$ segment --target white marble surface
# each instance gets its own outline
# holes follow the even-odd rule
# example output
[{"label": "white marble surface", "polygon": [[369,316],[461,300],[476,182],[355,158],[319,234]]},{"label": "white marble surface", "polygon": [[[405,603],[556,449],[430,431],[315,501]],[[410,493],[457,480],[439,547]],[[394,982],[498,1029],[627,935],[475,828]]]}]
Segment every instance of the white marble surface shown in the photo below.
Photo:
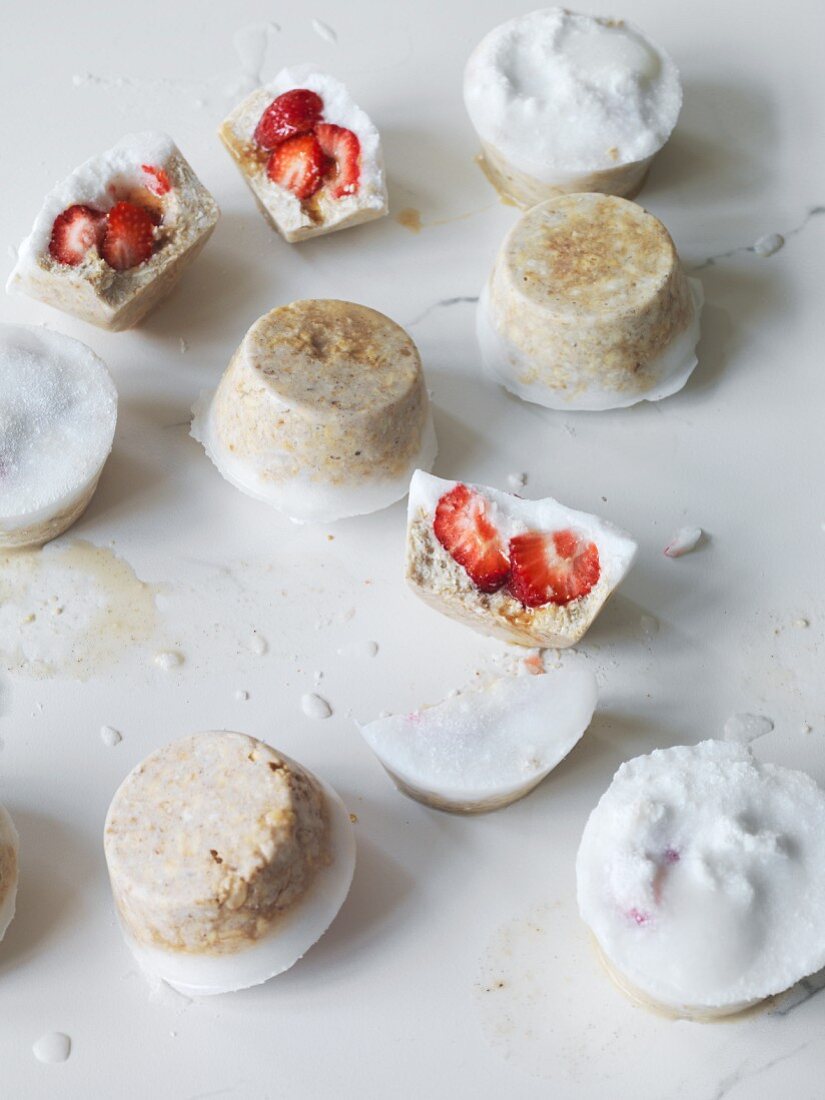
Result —
[{"label": "white marble surface", "polygon": [[[24,299],[0,298],[0,320],[45,323],[86,341],[109,362],[122,396],[115,450],[93,504],[73,535],[114,550],[161,593],[154,626],[151,594],[106,568],[97,588],[58,550],[0,572],[0,650],[6,655],[36,606],[43,657],[72,635],[94,674],[74,679],[66,640],[53,673],[36,679],[30,667],[0,674],[0,795],[20,826],[23,867],[18,916],[0,949],[0,1093],[4,1098],[375,1097],[519,1097],[729,1100],[821,1096],[825,998],[800,991],[776,1010],[724,1025],[675,1024],[630,1006],[600,972],[574,910],[573,858],[585,818],[622,759],[654,747],[719,734],[732,713],[764,714],[775,722],[756,753],[825,778],[825,560],[823,316],[825,160],[821,135],[823,13],[819,0],[627,2],[619,9],[672,51],[683,72],[687,98],[680,126],[639,198],[669,226],[688,266],[702,277],[708,303],[698,371],[684,392],[662,404],[606,414],[553,415],[519,403],[479,378],[470,304],[516,211],[498,203],[473,161],[476,145],[460,100],[462,59],[487,28],[531,3],[488,0],[282,4],[144,0],[137,6],[33,2],[5,9],[0,64],[4,111],[0,243],[14,245],[27,230],[44,190],[78,162],[133,129],[167,127],[220,203],[224,215],[209,246],[173,296],[135,333],[109,336]],[[186,432],[188,407],[201,388],[213,385],[247,326],[269,307],[300,296],[345,296],[378,308],[409,327],[420,347],[434,395],[442,450],[435,472],[507,487],[509,473],[528,472],[527,494],[551,493],[627,527],[642,543],[639,563],[581,647],[602,681],[601,707],[586,738],[536,793],[503,812],[474,820],[439,815],[397,795],[350,721],[439,699],[503,651],[422,606],[402,585],[403,505],[328,529],[298,528],[230,489]],[[109,900],[100,834],[111,792],[132,764],[172,737],[207,727],[237,728],[270,740],[331,780],[357,815],[360,862],[351,896],[328,936],[286,976],[247,993],[194,1003],[147,986],[120,940]],[[425,227],[414,235],[394,218],[290,249],[265,227],[213,130],[255,74],[312,57],[346,80],[384,133],[393,212],[416,207]],[[130,603],[135,630],[84,622],[100,584]],[[661,551],[678,527],[697,524],[708,536],[693,554],[671,561]],[[50,1031],[71,1037],[67,1061],[42,1065],[31,1046]],[[324,722],[306,715],[300,700],[316,691],[334,710]],[[787,243],[769,258],[754,250],[757,239],[779,232]],[[100,738],[103,725],[123,734],[115,746]],[[267,42],[255,25],[278,21]]]}]

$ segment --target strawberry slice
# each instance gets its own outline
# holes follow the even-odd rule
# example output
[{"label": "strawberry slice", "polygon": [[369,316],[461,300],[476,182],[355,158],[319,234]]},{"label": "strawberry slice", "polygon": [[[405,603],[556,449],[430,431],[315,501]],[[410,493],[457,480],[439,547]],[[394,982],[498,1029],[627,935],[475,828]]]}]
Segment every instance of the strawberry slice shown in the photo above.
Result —
[{"label": "strawberry slice", "polygon": [[143,207],[127,201],[119,201],[108,212],[106,229],[101,251],[104,260],[116,270],[123,271],[139,265],[150,258],[154,250],[153,220],[148,211]]},{"label": "strawberry slice", "polygon": [[101,247],[105,226],[106,214],[84,205],[72,205],[56,217],[53,223],[49,249],[51,257],[59,263],[74,267],[81,263],[92,246]]},{"label": "strawberry slice", "polygon": [[355,133],[345,128],[326,123],[320,123],[315,130],[318,141],[324,154],[335,163],[334,175],[329,179],[329,190],[332,197],[337,198],[356,193],[360,178],[360,141]]},{"label": "strawberry slice", "polygon": [[595,544],[571,530],[566,529],[551,533],[531,531],[511,538],[509,546],[511,573],[508,588],[511,595],[527,607],[538,607],[549,603],[565,605],[588,594],[599,580],[600,574],[599,554]]},{"label": "strawberry slice", "polygon": [[276,98],[264,111],[254,132],[254,141],[261,147],[267,150],[272,150],[285,141],[300,134],[310,133],[321,119],[324,105],[320,96],[310,90],[297,88],[284,93]]},{"label": "strawberry slice", "polygon": [[147,182],[147,189],[157,196],[162,196],[168,193],[173,189],[167,173],[162,167],[147,165],[141,165],[143,171],[149,178]]},{"label": "strawberry slice", "polygon": [[312,134],[303,134],[283,142],[271,153],[267,167],[267,175],[270,180],[291,191],[301,200],[307,199],[316,192],[321,185],[327,161],[317,140]]},{"label": "strawberry slice", "polygon": [[500,534],[489,518],[487,501],[481,494],[460,483],[441,497],[436,507],[433,527],[436,538],[457,563],[463,567],[473,582],[482,592],[493,593],[503,586],[508,577],[509,565]]}]

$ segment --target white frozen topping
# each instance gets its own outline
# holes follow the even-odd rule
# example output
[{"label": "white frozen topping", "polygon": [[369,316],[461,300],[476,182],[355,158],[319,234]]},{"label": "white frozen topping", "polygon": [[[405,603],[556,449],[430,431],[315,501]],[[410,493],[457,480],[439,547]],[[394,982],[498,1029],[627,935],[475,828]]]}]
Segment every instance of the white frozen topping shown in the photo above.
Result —
[{"label": "white frozen topping", "polygon": [[729,717],[724,724],[723,735],[724,740],[744,744],[748,744],[755,740],[768,734],[774,729],[774,722],[768,716],[745,713],[737,713]]},{"label": "white frozen topping", "polygon": [[58,509],[85,488],[98,474],[112,446],[117,410],[117,390],[104,364],[85,344],[56,332],[27,326],[1,325],[0,330],[0,522],[35,519],[46,509]]},{"label": "white frozen topping", "polygon": [[577,860],[579,908],[610,964],[644,995],[666,1006],[720,1009],[743,1006],[783,990],[825,965],[825,793],[804,773],[758,762],[746,746],[718,741],[654,751],[622,765],[586,825]]},{"label": "white frozen topping", "polygon": [[[637,545],[628,534],[612,524],[594,515],[574,510],[549,497],[536,500],[525,499],[487,487],[463,482],[484,496],[488,503],[487,515],[500,534],[505,545],[515,536],[530,530],[551,532],[568,528],[586,534],[597,546],[601,569],[611,588],[619,584],[630,568],[636,556]],[[422,512],[429,517],[433,517],[439,500],[459,482],[439,478],[418,469],[412,477],[409,490],[408,523],[413,523]]]},{"label": "white frozen topping", "polygon": [[331,716],[332,709],[328,702],[322,697],[314,693],[305,693],[301,698],[301,705],[303,713],[307,716],[316,719],[325,719]]},{"label": "white frozen topping", "polygon": [[20,245],[17,263],[8,281],[7,289],[11,289],[16,276],[35,265],[48,250],[54,219],[69,207],[76,204],[86,205],[102,211],[109,210],[116,200],[113,194],[146,184],[146,176],[141,166],[162,167],[177,149],[171,138],[162,133],[147,132],[127,135],[111,149],[84,162],[47,194],[29,235]]},{"label": "white frozen topping", "polygon": [[361,727],[362,735],[385,766],[401,780],[429,794],[459,801],[482,801],[533,786],[570,752],[590,723],[598,698],[595,675],[582,663],[574,662],[536,676],[498,678],[485,685],[476,685],[437,704],[407,714],[377,719]]},{"label": "white frozen topping", "polygon": [[479,44],[465,66],[464,93],[467,111],[481,139],[492,145],[518,169],[542,180],[553,182],[561,175],[610,169],[650,157],[666,142],[676,123],[683,99],[678,71],[668,55],[631,24],[552,8],[521,15],[495,28]]},{"label": "white frozen topping", "polygon": [[664,550],[665,555],[672,558],[677,558],[692,551],[698,545],[703,533],[701,527],[687,526],[679,529],[672,538]]}]

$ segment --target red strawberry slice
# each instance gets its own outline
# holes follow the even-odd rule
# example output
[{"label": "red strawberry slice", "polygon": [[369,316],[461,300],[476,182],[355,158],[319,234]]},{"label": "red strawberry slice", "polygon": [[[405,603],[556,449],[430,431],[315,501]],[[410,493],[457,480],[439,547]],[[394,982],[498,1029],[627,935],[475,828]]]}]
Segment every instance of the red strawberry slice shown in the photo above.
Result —
[{"label": "red strawberry slice", "polygon": [[460,483],[441,497],[436,507],[433,526],[436,538],[457,563],[463,567],[473,582],[482,592],[493,593],[503,586],[508,577],[509,565],[500,534],[489,518],[487,501],[481,494]]},{"label": "red strawberry slice", "polygon": [[316,138],[311,134],[303,134],[283,142],[271,153],[267,167],[267,175],[270,180],[291,191],[301,200],[307,199],[318,190],[321,184],[327,161]]},{"label": "red strawberry slice", "polygon": [[551,533],[531,531],[511,538],[509,546],[511,573],[508,588],[512,596],[528,607],[538,607],[549,603],[565,605],[588,594],[599,580],[600,574],[599,554],[595,544],[571,530],[566,529]]},{"label": "red strawberry slice", "polygon": [[157,196],[163,196],[173,189],[167,173],[162,167],[147,165],[141,165],[143,171],[149,178],[147,181],[147,189]]},{"label": "red strawberry slice", "polygon": [[148,211],[143,207],[127,201],[120,201],[114,205],[108,213],[105,235],[101,250],[102,257],[110,266],[119,271],[127,270],[141,264],[150,258],[154,249],[153,221]]},{"label": "red strawberry slice", "polygon": [[101,246],[105,229],[106,215],[85,205],[73,205],[57,216],[53,223],[49,249],[51,257],[59,263],[71,266],[75,266],[81,263],[92,246]]},{"label": "red strawberry slice", "polygon": [[359,185],[361,152],[359,139],[356,134],[349,129],[321,122],[316,128],[315,132],[323,153],[335,163],[335,171],[329,182],[329,190],[332,197],[337,198],[356,193]]},{"label": "red strawberry slice", "polygon": [[310,90],[297,88],[284,93],[276,98],[264,111],[254,133],[254,140],[261,147],[267,150],[272,150],[285,141],[300,134],[309,133],[321,119],[324,105],[320,96]]}]

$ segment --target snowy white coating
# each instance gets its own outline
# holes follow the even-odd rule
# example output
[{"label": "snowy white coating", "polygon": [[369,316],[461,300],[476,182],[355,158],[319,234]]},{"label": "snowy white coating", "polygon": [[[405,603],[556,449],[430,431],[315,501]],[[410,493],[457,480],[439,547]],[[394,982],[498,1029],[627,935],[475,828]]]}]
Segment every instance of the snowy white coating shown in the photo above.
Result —
[{"label": "snowy white coating", "polygon": [[[345,85],[313,64],[306,63],[285,68],[266,86],[255,90],[232,111],[220,128],[220,136],[239,165],[249,186],[280,232],[291,242],[383,215],[387,212],[387,189],[379,132],[370,118],[353,100]],[[320,221],[314,221],[295,194],[267,178],[265,158],[257,161],[248,155],[254,147],[253,135],[264,111],[278,95],[297,88],[307,89],[319,95],[323,102],[323,122],[352,130],[360,142],[360,165],[359,186],[353,194],[327,200],[323,190],[319,191]]]},{"label": "snowy white coating", "polygon": [[409,714],[380,718],[360,727],[364,739],[391,775],[424,798],[469,809],[503,805],[526,794],[566,756],[581,737],[592,719],[598,693],[595,675],[579,660],[535,676],[499,677],[487,683],[475,684],[435,705],[421,708]]},{"label": "snowy white coating", "polygon": [[666,557],[677,558],[692,551],[699,544],[703,533],[702,528],[695,526],[686,526],[677,530],[663,551]]},{"label": "snowy white coating", "polygon": [[490,144],[516,169],[547,183],[564,183],[566,178],[643,161],[655,154],[669,138],[681,110],[682,92],[678,70],[668,55],[633,25],[624,21],[574,13],[561,8],[548,8],[515,17],[490,31],[471,54],[464,73],[464,99],[472,122],[482,141]]},{"label": "snowy white coating", "polygon": [[618,980],[643,999],[681,1015],[710,1015],[736,1011],[782,991],[825,965],[825,793],[808,774],[757,761],[746,745],[706,740],[700,744],[658,750],[623,764],[587,822],[576,861],[579,910]]},{"label": "snowy white coating", "polygon": [[2,940],[15,914],[16,899],[18,882],[18,862],[19,838],[13,822],[7,810],[0,804],[0,940]]},{"label": "snowy white coating", "polygon": [[17,531],[36,527],[62,511],[71,509],[75,501],[93,488],[112,446],[117,414],[117,392],[106,366],[89,347],[79,341],[47,329],[15,325],[0,325],[0,543],[13,540]]},{"label": "snowy white coating", "polygon": [[102,211],[108,210],[115,202],[114,194],[147,184],[142,165],[162,167],[177,148],[170,137],[163,133],[145,132],[127,135],[109,150],[87,160],[51,189],[46,196],[29,235],[22,242],[18,251],[18,261],[9,278],[7,289],[11,290],[19,277],[27,271],[36,267],[40,258],[47,254],[55,218],[70,206],[77,204],[86,205]]}]

